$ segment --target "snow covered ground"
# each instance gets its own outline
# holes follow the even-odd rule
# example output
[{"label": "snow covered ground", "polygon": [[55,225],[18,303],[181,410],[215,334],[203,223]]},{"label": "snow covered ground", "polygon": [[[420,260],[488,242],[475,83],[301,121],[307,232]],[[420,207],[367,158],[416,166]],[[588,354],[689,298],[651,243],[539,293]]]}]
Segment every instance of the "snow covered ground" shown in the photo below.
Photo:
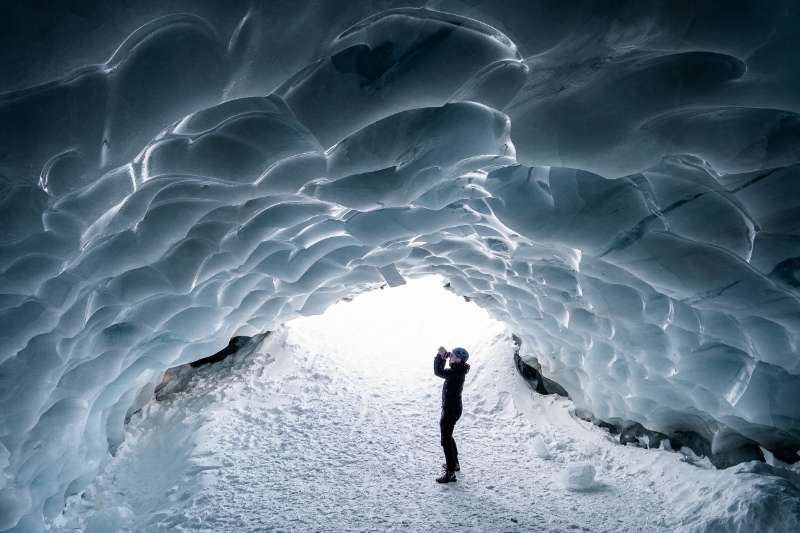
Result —
[{"label": "snow covered ground", "polygon": [[[65,531],[412,531],[797,531],[800,526],[799,471],[753,463],[716,471],[703,460],[693,464],[681,453],[620,446],[603,430],[571,415],[571,401],[535,394],[514,369],[511,335],[491,320],[468,331],[472,367],[464,389],[465,411],[455,430],[462,467],[457,483],[443,486],[434,482],[443,461],[438,432],[441,381],[431,373],[435,344],[425,353],[398,354],[392,342],[379,343],[380,327],[347,326],[347,302],[325,315],[296,321],[270,335],[256,351],[199,369],[186,390],[149,404],[130,421],[126,440],[85,495],[72,497],[56,528]],[[568,470],[584,463],[596,469],[596,482],[580,491],[566,488]],[[415,342],[429,342],[421,328],[412,331]],[[359,296],[355,300],[376,298],[380,291]],[[383,320],[385,328],[397,327],[397,323]],[[424,321],[422,314],[406,320]]]}]

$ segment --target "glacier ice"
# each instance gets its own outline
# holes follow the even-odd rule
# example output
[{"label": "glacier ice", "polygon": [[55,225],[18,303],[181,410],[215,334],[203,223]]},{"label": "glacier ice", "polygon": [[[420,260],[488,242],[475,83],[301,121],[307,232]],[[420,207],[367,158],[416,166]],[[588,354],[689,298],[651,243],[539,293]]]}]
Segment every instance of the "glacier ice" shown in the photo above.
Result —
[{"label": "glacier ice", "polygon": [[[795,460],[800,441],[800,298],[800,178],[798,36],[791,23],[799,8],[791,3],[747,4],[723,12],[706,3],[582,6],[442,1],[429,8],[365,1],[288,6],[148,1],[130,9],[88,7],[77,17],[68,6],[14,6],[3,24],[14,45],[0,48],[5,75],[0,82],[0,463],[0,530],[37,531],[62,509],[64,498],[85,488],[119,437],[126,413],[166,369],[218,351],[235,335],[255,335],[295,316],[318,313],[337,300],[382,284],[435,273],[520,335],[524,358],[536,357],[544,374],[563,385],[578,405],[600,419],[633,421],[658,432],[693,431],[707,438],[716,452],[750,442]],[[17,21],[39,20],[41,35]]]}]

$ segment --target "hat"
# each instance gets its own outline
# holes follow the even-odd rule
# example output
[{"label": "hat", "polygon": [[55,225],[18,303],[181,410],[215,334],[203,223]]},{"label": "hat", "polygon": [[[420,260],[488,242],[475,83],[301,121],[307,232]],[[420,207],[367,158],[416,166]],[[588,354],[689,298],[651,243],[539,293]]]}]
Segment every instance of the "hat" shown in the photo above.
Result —
[{"label": "hat", "polygon": [[469,356],[469,354],[466,349],[459,347],[453,349],[451,353],[456,357],[465,363]]}]

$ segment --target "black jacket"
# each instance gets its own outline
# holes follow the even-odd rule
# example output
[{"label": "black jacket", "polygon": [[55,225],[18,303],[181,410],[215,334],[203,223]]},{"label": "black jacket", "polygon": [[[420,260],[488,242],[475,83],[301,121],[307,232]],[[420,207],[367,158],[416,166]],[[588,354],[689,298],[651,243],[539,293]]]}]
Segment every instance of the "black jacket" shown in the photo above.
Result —
[{"label": "black jacket", "polygon": [[453,365],[448,369],[444,369],[445,359],[437,354],[434,359],[434,374],[439,377],[444,378],[442,393],[442,409],[446,412],[460,412],[462,408],[462,404],[461,395],[466,374],[470,370],[470,365],[466,363],[458,363]]}]

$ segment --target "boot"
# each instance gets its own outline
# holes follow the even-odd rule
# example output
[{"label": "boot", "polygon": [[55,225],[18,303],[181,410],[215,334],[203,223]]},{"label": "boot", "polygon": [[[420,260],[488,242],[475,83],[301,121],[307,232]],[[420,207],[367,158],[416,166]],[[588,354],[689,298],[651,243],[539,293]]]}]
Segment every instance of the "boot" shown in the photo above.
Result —
[{"label": "boot", "polygon": [[445,471],[441,477],[437,478],[436,477],[436,482],[440,483],[444,483],[455,482],[457,481],[455,474],[455,472],[447,471]]},{"label": "boot", "polygon": [[[460,471],[460,466],[457,462],[454,471],[456,472]],[[446,463],[443,463],[442,465],[442,469],[446,471],[447,467]]]}]

